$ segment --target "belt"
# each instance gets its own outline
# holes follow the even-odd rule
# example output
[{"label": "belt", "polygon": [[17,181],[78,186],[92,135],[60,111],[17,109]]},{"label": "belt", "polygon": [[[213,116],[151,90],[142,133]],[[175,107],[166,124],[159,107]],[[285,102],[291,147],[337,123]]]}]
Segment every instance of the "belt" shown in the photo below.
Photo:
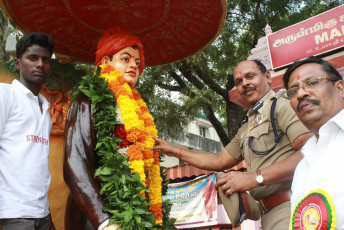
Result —
[{"label": "belt", "polygon": [[291,190],[290,188],[288,189],[282,190],[272,194],[260,200],[258,200],[258,204],[261,212],[264,214],[273,208],[285,202],[290,200],[291,194]]}]

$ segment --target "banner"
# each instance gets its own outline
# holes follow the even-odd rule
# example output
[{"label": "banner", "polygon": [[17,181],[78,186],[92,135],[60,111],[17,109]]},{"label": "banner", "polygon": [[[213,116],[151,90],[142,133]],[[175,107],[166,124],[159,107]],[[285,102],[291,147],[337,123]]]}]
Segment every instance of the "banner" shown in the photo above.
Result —
[{"label": "banner", "polygon": [[317,55],[331,51],[340,48],[344,46],[344,4],[338,7],[311,18],[276,32],[267,36],[271,59],[272,68],[275,69],[289,64],[298,59],[303,59],[309,56]]},{"label": "banner", "polygon": [[218,197],[217,192],[215,189],[216,178],[215,174],[212,174],[208,176],[202,176],[190,181],[184,182],[179,183],[169,184],[167,194],[163,197],[163,201],[167,199],[173,204],[170,214],[170,218],[176,218],[175,227],[179,229],[194,227],[206,226],[215,225],[219,223],[218,216]]}]

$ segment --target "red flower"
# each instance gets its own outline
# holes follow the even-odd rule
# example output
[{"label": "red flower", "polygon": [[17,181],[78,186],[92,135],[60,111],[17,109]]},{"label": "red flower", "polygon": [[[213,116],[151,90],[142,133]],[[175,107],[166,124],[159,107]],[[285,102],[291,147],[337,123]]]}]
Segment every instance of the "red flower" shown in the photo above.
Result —
[{"label": "red flower", "polygon": [[125,148],[128,147],[129,143],[129,141],[127,139],[127,135],[124,124],[118,124],[120,125],[115,125],[115,137],[123,140],[124,141],[119,144],[120,149],[121,148]]}]

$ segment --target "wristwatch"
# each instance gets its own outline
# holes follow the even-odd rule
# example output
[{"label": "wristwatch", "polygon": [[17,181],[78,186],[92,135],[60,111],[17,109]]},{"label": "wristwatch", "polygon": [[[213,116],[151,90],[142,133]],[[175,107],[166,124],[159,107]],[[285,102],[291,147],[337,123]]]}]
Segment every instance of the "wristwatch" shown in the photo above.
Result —
[{"label": "wristwatch", "polygon": [[259,185],[262,186],[264,185],[264,180],[261,170],[258,169],[256,172],[256,180]]}]

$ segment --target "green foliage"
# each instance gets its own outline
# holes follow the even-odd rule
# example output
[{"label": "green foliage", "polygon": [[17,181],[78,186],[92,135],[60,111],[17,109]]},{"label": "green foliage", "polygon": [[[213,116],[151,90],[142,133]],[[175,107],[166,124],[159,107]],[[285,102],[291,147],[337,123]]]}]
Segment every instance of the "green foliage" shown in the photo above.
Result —
[{"label": "green foliage", "polygon": [[[242,115],[246,111],[229,101],[228,91],[234,86],[231,74],[235,66],[239,61],[247,59],[251,50],[257,43],[258,39],[265,36],[265,28],[268,23],[274,32],[314,16],[342,4],[342,0],[253,0],[249,1],[235,0],[227,0],[227,17],[222,31],[214,43],[202,52],[186,60],[167,65],[146,69],[140,78],[137,88],[146,102],[155,120],[158,130],[165,133],[172,138],[177,136],[177,133],[187,120],[195,118],[198,114],[216,115],[217,119],[209,121],[220,130],[228,130],[229,141],[235,133],[240,123]],[[77,65],[74,73],[69,66],[56,65],[56,71],[65,71],[60,79],[58,74],[52,76],[52,81],[48,80],[47,85],[50,90],[68,89],[77,82],[84,73],[94,71],[92,65]],[[3,33],[3,38],[13,32],[12,28],[16,26],[13,22],[8,23],[4,16],[0,21],[4,26],[9,25],[9,32]],[[178,93],[180,101],[174,100],[172,92]],[[215,123],[226,124],[226,127],[220,127]],[[5,40],[1,40],[0,42],[4,48]],[[226,145],[226,140],[222,140],[222,144]],[[206,79],[214,81],[210,84]],[[192,77],[186,76],[188,72]],[[199,77],[202,73],[204,78]],[[215,89],[220,87],[221,91]],[[65,86],[64,82],[68,82]]]},{"label": "green foliage", "polygon": [[15,58],[12,58],[8,61],[0,61],[0,63],[4,70],[8,71],[10,73],[14,76],[17,78],[15,79],[19,79],[19,75],[18,71],[15,66],[14,63]]},{"label": "green foliage", "polygon": [[[159,74],[160,70],[151,68],[147,68],[144,72],[142,76],[140,76],[139,81],[136,86],[142,97],[147,104],[149,110],[154,118],[155,124],[159,133],[163,133],[173,138],[175,138],[179,129],[186,123],[188,118],[198,116],[198,111],[185,108],[185,106],[178,102],[172,95],[171,91],[163,90],[158,87],[156,79],[152,78],[150,74],[152,70]],[[159,82],[164,80],[164,76],[159,77]]]},{"label": "green foliage", "polygon": [[[267,24],[271,26],[272,31],[277,31],[286,27],[307,19],[342,4],[340,0],[268,0],[254,0],[250,1],[234,0],[227,0],[227,17],[222,31],[213,44],[202,52],[186,60],[163,66],[155,67],[146,70],[144,76],[141,80],[140,87],[144,89],[142,94],[158,97],[153,99],[149,105],[154,114],[158,111],[159,116],[155,116],[160,130],[166,124],[172,125],[171,133],[176,132],[183,122],[178,122],[178,117],[185,119],[190,115],[190,120],[199,113],[216,115],[220,121],[227,125],[229,140],[234,136],[245,111],[229,101],[228,92],[234,85],[231,74],[237,63],[246,59],[250,54],[251,49],[257,44],[258,39],[265,36],[265,28]],[[173,102],[170,95],[171,91],[181,93],[181,103]],[[215,128],[225,129],[216,125],[214,120],[210,120]],[[174,121],[169,124],[165,121],[159,121],[166,118]],[[181,113],[170,116],[170,111]],[[163,89],[167,91],[163,95],[158,91]],[[214,83],[208,83],[210,79]],[[170,100],[168,104],[165,99]],[[187,74],[192,75],[191,79]]]},{"label": "green foliage", "polygon": [[[92,101],[93,111],[96,122],[95,126],[97,135],[96,152],[100,158],[101,167],[97,168],[94,177],[100,180],[102,187],[100,192],[106,202],[103,208],[103,210],[112,214],[108,224],[117,223],[122,230],[143,229],[170,229],[172,221],[166,216],[166,222],[162,225],[156,224],[154,215],[149,211],[148,206],[152,204],[147,202],[146,198],[140,195],[140,191],[148,191],[138,174],[131,172],[127,157],[118,153],[119,146],[118,145],[122,140],[114,137],[113,133],[115,124],[120,124],[116,119],[116,114],[115,109],[116,101],[113,96],[114,94],[107,86],[107,81],[103,78],[99,77],[101,70],[99,66],[95,74],[90,74],[82,78],[83,79],[74,89],[71,93],[71,97],[74,98],[80,93],[84,94]],[[169,213],[169,203],[162,208]]]},{"label": "green foliage", "polygon": [[[171,218],[169,217],[171,208],[173,204],[168,200],[164,200],[162,204],[163,220],[163,224],[162,229],[167,230],[172,230],[176,229],[174,226],[174,224],[176,220],[175,218]],[[170,180],[167,180],[167,171],[165,171],[165,167],[164,166],[160,166],[160,174],[162,178],[162,196],[166,195],[168,187],[168,185],[170,182]],[[161,161],[161,155],[160,158],[160,163]]]},{"label": "green foliage", "polygon": [[70,90],[74,87],[76,83],[80,82],[81,78],[86,75],[87,71],[82,69],[77,69],[76,70],[75,65],[69,63],[65,64],[60,63],[56,59],[52,59],[51,64],[50,72],[45,84],[49,89],[53,91],[53,90],[62,92],[66,92]]}]

